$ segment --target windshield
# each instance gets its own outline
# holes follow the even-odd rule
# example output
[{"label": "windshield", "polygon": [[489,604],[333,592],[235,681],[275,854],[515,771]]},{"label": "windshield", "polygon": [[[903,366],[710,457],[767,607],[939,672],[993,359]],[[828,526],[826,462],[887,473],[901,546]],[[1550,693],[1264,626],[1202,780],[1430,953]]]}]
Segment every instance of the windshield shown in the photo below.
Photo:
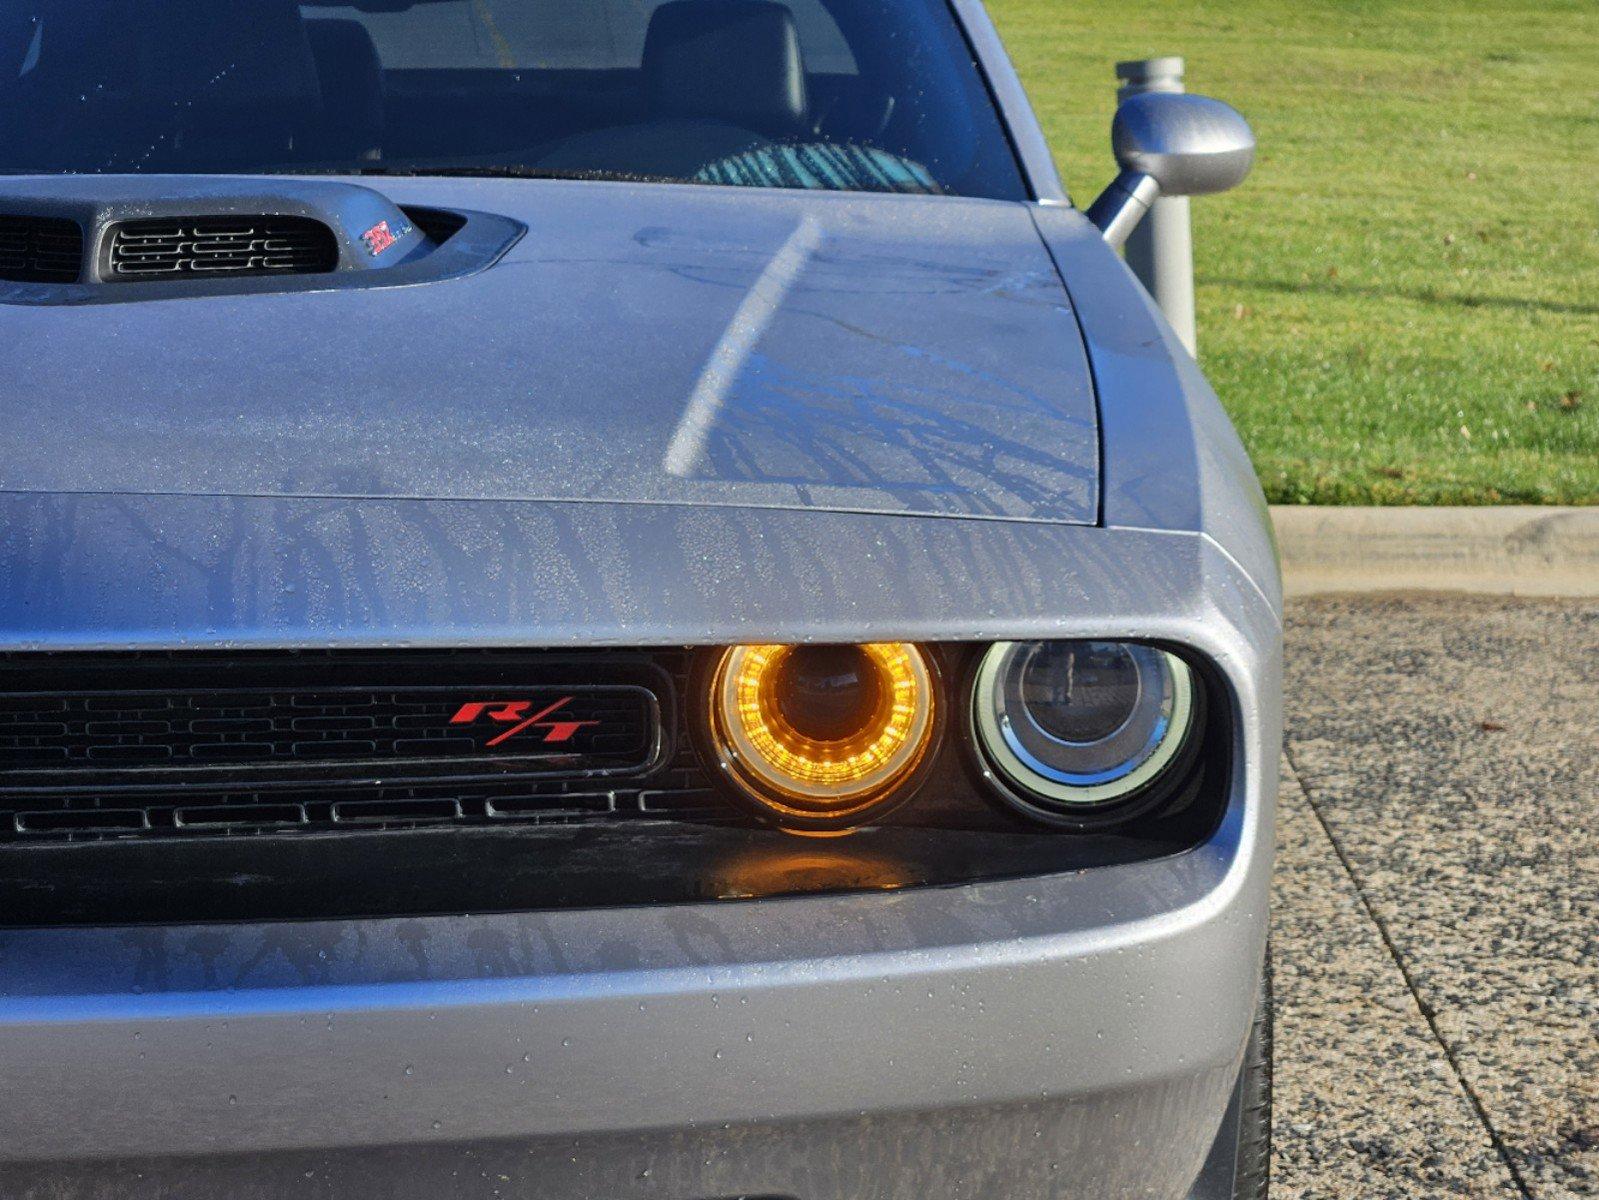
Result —
[{"label": "windshield", "polygon": [[280,0],[0,0],[0,173],[443,173],[636,178],[751,186],[948,193],[1014,199],[1024,196],[1018,169],[981,74],[944,0],[359,0],[349,5]]}]

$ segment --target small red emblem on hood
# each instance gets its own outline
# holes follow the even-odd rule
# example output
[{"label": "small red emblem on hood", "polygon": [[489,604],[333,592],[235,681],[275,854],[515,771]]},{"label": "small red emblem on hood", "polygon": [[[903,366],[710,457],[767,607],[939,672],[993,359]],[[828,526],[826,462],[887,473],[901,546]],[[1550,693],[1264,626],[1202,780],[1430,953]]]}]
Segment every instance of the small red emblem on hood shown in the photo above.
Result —
[{"label": "small red emblem on hood", "polygon": [[386,220],[379,223],[363,233],[361,237],[371,254],[375,256],[387,249],[395,243],[396,239]]}]

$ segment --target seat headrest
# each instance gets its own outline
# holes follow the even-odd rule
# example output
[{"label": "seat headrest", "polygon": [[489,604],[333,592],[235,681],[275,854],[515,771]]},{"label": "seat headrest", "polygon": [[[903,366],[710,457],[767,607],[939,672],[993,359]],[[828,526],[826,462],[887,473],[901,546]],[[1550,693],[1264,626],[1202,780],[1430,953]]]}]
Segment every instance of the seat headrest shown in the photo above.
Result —
[{"label": "seat headrest", "polygon": [[148,102],[170,101],[202,110],[216,105],[261,106],[267,114],[283,108],[320,108],[318,80],[298,6],[293,0],[162,0],[161,4],[141,5],[134,29],[140,52],[142,99]]},{"label": "seat headrest", "polygon": [[654,11],[647,32],[643,57],[643,69],[651,115],[714,119],[777,136],[799,132],[807,120],[809,106],[803,60],[793,16],[785,5],[767,0],[669,0]]}]

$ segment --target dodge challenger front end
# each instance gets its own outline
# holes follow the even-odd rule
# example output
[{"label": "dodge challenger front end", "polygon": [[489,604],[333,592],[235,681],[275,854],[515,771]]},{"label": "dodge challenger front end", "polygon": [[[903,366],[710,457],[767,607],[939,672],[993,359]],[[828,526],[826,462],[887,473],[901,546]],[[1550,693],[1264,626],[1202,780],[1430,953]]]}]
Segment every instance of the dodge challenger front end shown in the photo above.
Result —
[{"label": "dodge challenger front end", "polygon": [[1280,587],[1260,493],[1242,450],[1203,376],[1112,248],[1158,191],[1211,191],[1241,151],[1162,143],[1231,129],[1210,109],[1128,110],[1117,122],[1123,177],[1086,216],[1068,202],[992,27],[973,0],[359,0],[346,6],[273,0],[45,0],[0,15],[0,310],[6,323],[0,526],[0,1196],[41,1197],[537,1197],[541,1200],[1262,1197],[1269,1116],[1263,971],[1280,712]]}]

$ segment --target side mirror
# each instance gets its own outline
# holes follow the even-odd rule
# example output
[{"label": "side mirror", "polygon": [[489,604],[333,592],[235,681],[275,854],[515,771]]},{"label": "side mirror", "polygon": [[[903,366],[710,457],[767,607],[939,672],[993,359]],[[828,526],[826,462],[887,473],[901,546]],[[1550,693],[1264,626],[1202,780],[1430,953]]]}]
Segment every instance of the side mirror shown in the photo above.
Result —
[{"label": "side mirror", "polygon": [[1128,97],[1118,108],[1112,126],[1112,144],[1121,172],[1086,212],[1111,246],[1120,247],[1160,195],[1201,195],[1227,190],[1244,181],[1253,163],[1256,141],[1245,119],[1229,105],[1200,95],[1149,92]]}]

